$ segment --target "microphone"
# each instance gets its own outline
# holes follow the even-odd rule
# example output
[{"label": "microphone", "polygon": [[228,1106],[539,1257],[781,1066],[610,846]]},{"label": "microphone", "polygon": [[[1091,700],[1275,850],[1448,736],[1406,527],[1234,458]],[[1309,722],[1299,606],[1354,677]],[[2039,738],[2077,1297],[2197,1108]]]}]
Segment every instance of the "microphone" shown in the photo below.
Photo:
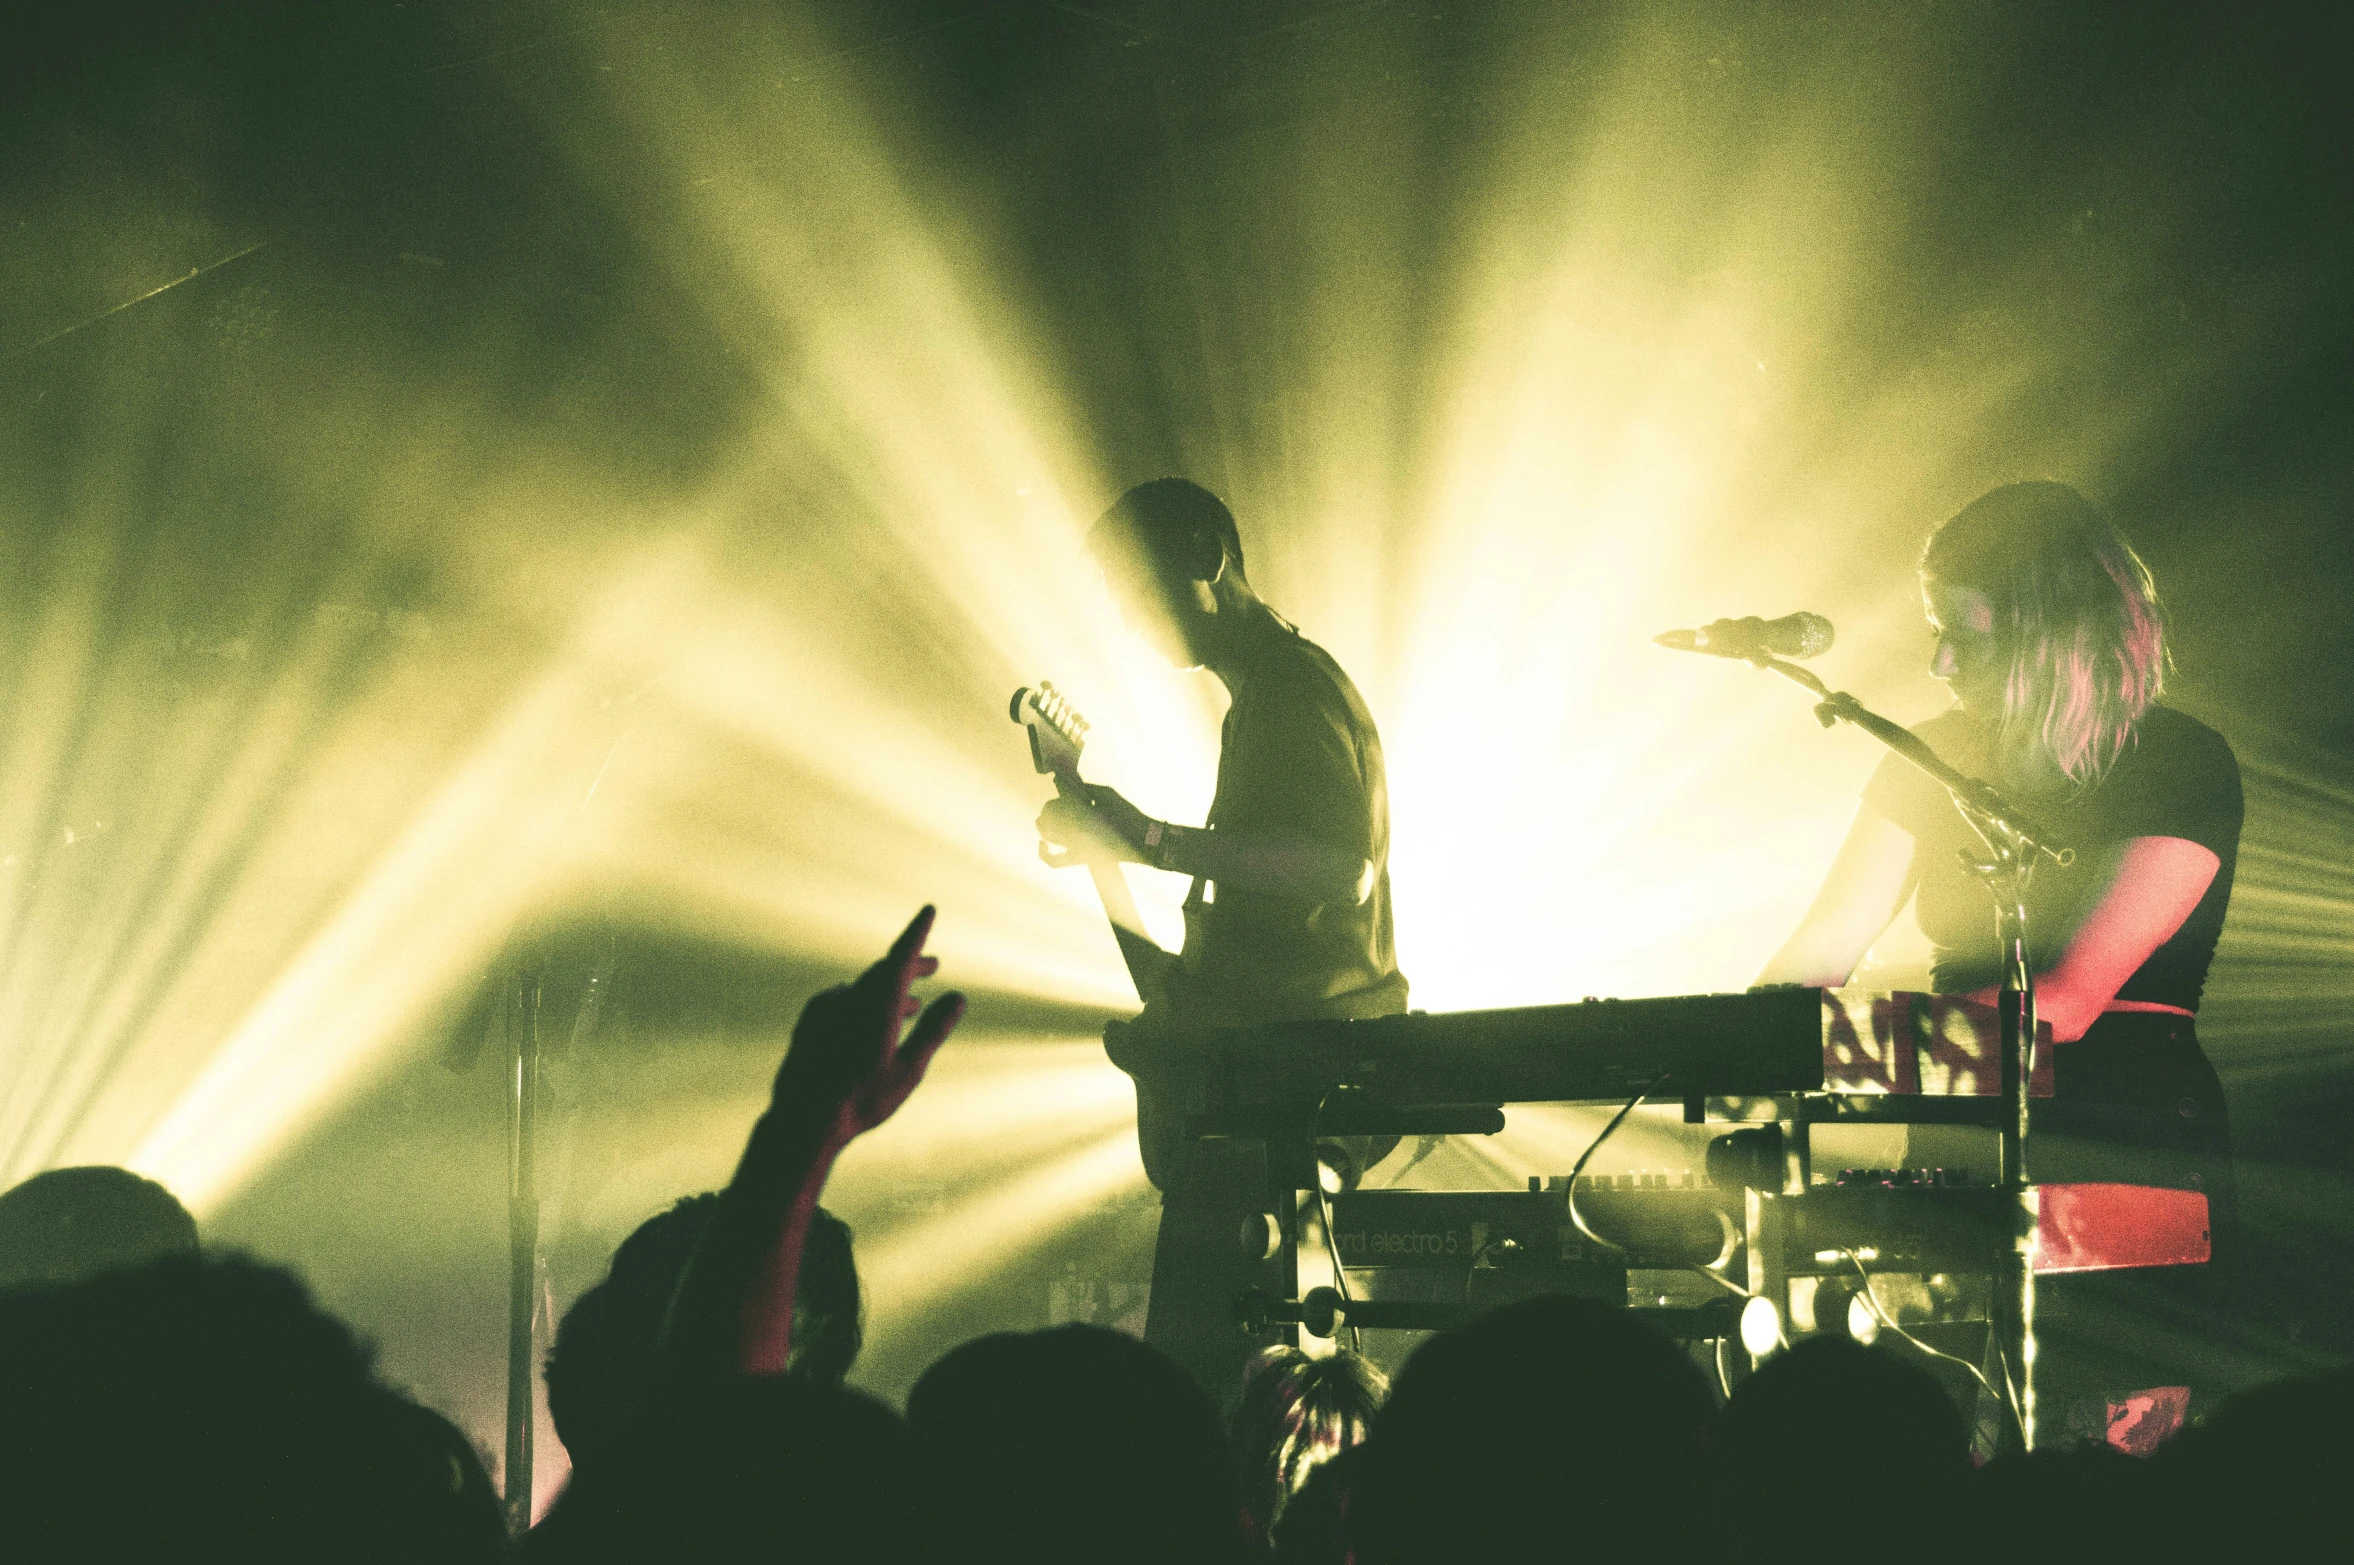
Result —
[{"label": "microphone", "polygon": [[1697,629],[1668,631],[1654,638],[1656,644],[1672,649],[1743,659],[1772,655],[1803,659],[1811,658],[1829,649],[1834,641],[1834,627],[1825,617],[1801,611],[1769,621],[1755,616],[1718,620]]}]

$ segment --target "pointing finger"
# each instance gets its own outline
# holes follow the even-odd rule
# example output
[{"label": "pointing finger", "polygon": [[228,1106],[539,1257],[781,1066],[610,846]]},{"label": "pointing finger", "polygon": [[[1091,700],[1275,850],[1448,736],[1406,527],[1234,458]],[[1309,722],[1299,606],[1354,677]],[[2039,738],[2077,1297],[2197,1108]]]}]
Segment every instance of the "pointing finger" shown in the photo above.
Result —
[{"label": "pointing finger", "polygon": [[917,913],[891,947],[890,958],[899,962],[904,962],[921,951],[928,937],[936,916],[936,906],[927,903]]}]

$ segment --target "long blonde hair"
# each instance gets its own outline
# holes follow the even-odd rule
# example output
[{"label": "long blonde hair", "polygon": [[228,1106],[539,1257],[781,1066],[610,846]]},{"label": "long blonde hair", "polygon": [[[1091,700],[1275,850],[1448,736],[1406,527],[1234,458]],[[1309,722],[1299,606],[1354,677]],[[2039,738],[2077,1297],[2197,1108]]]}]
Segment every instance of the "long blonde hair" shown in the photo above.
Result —
[{"label": "long blonde hair", "polygon": [[2112,521],[2071,487],[2047,480],[2001,486],[1972,502],[1934,533],[1923,552],[1921,574],[1985,594],[1995,609],[1994,627],[2008,670],[1996,742],[1998,754],[2016,755],[2031,745],[2078,791],[2095,785],[2131,741],[2135,724],[2161,694],[2169,664],[2163,610],[2149,569]]}]

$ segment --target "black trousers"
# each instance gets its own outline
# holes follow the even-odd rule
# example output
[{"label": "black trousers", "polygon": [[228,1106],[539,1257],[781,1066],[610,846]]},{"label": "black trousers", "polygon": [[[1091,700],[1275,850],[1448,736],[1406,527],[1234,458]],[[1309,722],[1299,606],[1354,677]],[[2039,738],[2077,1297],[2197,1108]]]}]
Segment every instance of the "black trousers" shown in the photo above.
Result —
[{"label": "black trousers", "polygon": [[1257,1141],[1195,1143],[1166,1177],[1144,1339],[1183,1366],[1224,1413],[1236,1401],[1247,1360],[1273,1337],[1247,1333],[1237,1319],[1237,1299],[1251,1289],[1280,1292],[1279,1264],[1254,1257],[1245,1246],[1245,1233],[1270,1211],[1265,1151]]},{"label": "black trousers", "polygon": [[[1137,1021],[1106,1026],[1106,1053],[1136,1084],[1140,1153],[1150,1179],[1163,1195],[1144,1339],[1184,1367],[1223,1411],[1237,1399],[1243,1370],[1252,1354],[1279,1338],[1274,1331],[1246,1332],[1238,1320],[1237,1300],[1252,1290],[1288,1297],[1282,1262],[1262,1258],[1244,1237],[1261,1235],[1274,1206],[1265,1145],[1251,1140],[1190,1139],[1186,1122],[1205,1105],[1204,1065],[1187,1031],[1149,1011]],[[1381,986],[1327,1003],[1333,1017],[1378,1016],[1404,1008],[1404,980],[1394,978]],[[1364,1167],[1397,1143],[1391,1138],[1339,1138]]]},{"label": "black trousers", "polygon": [[1256,1141],[1190,1139],[1186,1122],[1205,1105],[1202,1064],[1185,1033],[1148,1012],[1145,1018],[1105,1026],[1106,1055],[1135,1082],[1140,1157],[1162,1200],[1144,1339],[1181,1365],[1224,1412],[1237,1397],[1243,1368],[1262,1342],[1241,1329],[1236,1300],[1254,1288],[1279,1291],[1279,1268],[1244,1248],[1246,1225],[1271,1209],[1264,1146]]}]

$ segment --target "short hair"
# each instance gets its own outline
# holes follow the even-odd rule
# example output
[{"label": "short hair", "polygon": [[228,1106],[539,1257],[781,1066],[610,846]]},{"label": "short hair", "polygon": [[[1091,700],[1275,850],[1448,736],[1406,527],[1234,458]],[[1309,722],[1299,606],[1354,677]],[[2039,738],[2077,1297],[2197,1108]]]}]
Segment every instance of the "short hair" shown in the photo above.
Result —
[{"label": "short hair", "polygon": [[[234,1256],[182,1256],[0,1300],[0,1500],[11,1557],[31,1559],[233,1559],[262,1565],[322,1559],[493,1561],[504,1555],[505,1537],[492,1487],[471,1447],[448,1422],[394,1394],[374,1376],[369,1351],[288,1272]],[[126,1477],[135,1480],[137,1503],[123,1503]]]},{"label": "short hair", "polygon": [[1023,1559],[1037,1565],[1116,1559],[1142,1565],[1226,1558],[1238,1539],[1234,1476],[1217,1413],[1208,1396],[1172,1359],[1130,1337],[1097,1326],[1069,1325],[1035,1332],[984,1336],[952,1350],[923,1374],[907,1397],[906,1418],[924,1454],[941,1556]]},{"label": "short hair", "polygon": [[1713,1395],[1681,1348],[1625,1307],[1563,1296],[1545,1296],[1509,1305],[1421,1344],[1397,1376],[1351,1485],[1351,1529],[1363,1524],[1361,1559],[1372,1565],[1434,1565],[1440,1561],[1536,1558],[1561,1547],[1563,1517],[1575,1517],[1579,1556],[1689,1558],[1699,1550],[1691,1531],[1661,1533],[1659,1518],[1688,1503],[1705,1464],[1713,1420]]},{"label": "short hair", "polygon": [[194,1218],[172,1193],[159,1183],[115,1166],[82,1166],[50,1170],[27,1179],[0,1196],[0,1291],[75,1282],[107,1272],[131,1269],[170,1256],[195,1254],[200,1247]]},{"label": "short hair", "polygon": [[1272,1529],[1318,1467],[1365,1438],[1389,1386],[1386,1377],[1364,1356],[1344,1349],[1318,1359],[1290,1345],[1275,1345],[1258,1352],[1244,1373],[1240,1399],[1231,1424],[1231,1438],[1244,1508],[1263,1531]]},{"label": "short hair", "polygon": [[2070,782],[2081,788],[2096,784],[2130,740],[2134,725],[2162,693],[2168,661],[2163,610],[2150,571],[2114,522],[2075,490],[2058,482],[2038,481],[2004,485],[1976,499],[1937,530],[1923,550],[1922,574],[1984,593],[1994,606],[1996,632],[2009,661],[1997,744],[2035,742]]},{"label": "short hair", "polygon": [[1868,1348],[1843,1334],[1811,1337],[1771,1359],[1734,1391],[1726,1408],[1723,1447],[1727,1497],[1738,1516],[1783,1503],[1834,1507],[1860,1527],[1902,1527],[1906,1518],[1949,1513],[1971,1471],[1969,1430],[1950,1396],[1930,1373],[1882,1345]]},{"label": "short hair", "polygon": [[1184,547],[1204,532],[1214,538],[1235,571],[1244,571],[1244,555],[1237,525],[1228,507],[1211,491],[1187,479],[1166,476],[1130,488],[1100,517],[1090,535],[1090,546],[1100,548],[1100,540],[1111,535],[1139,548],[1155,563],[1167,570],[1180,565]]},{"label": "short hair", "polygon": [[[638,1411],[651,1376],[671,1300],[722,1199],[716,1191],[682,1198],[639,1226],[616,1250],[606,1278],[582,1294],[565,1314],[544,1365],[550,1417],[576,1466],[592,1465],[616,1450]],[[862,1345],[861,1302],[851,1230],[840,1219],[820,1207],[806,1237],[793,1317],[788,1376],[833,1384],[844,1380]]]},{"label": "short hair", "polygon": [[2120,1457],[2122,1467],[2149,1471],[2157,1480],[2170,1537],[2186,1546],[2181,1558],[2295,1558],[2297,1539],[2315,1536],[2342,1516],[2344,1476],[2354,1452],[2354,1423],[2346,1414],[2354,1402],[2354,1369],[2342,1367],[2237,1393],[2206,1418],[2171,1437],[2144,1463]]},{"label": "short hair", "polygon": [[578,1472],[517,1557],[592,1565],[659,1560],[711,1565],[780,1560],[890,1565],[943,1555],[919,1553],[922,1470],[905,1424],[892,1410],[861,1392],[786,1376],[725,1376],[697,1386],[690,1395],[657,1400],[613,1460]]}]

